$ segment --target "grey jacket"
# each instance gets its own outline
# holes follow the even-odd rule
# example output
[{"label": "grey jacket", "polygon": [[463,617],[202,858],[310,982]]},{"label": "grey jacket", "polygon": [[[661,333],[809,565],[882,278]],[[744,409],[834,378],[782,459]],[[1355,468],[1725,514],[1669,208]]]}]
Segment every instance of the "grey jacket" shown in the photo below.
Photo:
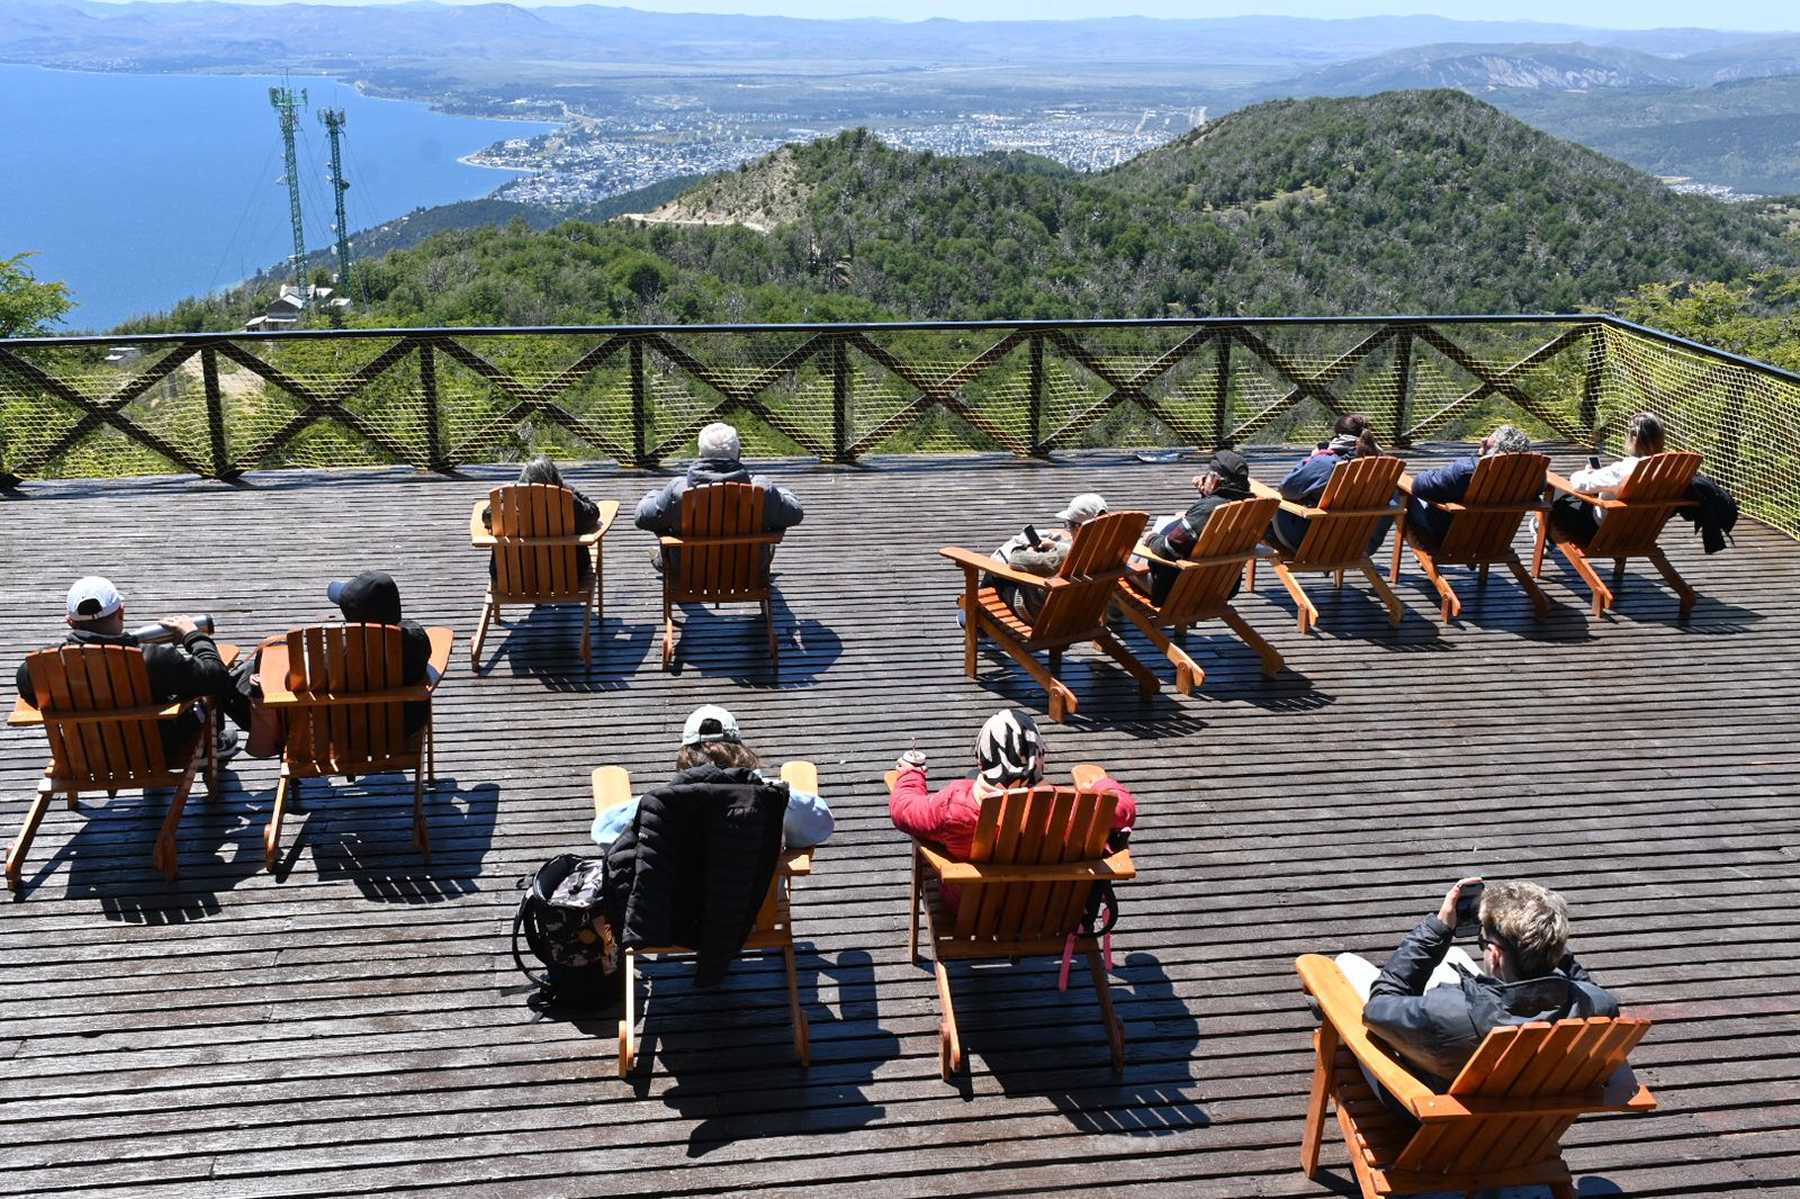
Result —
[{"label": "grey jacket", "polygon": [[730,482],[750,483],[767,491],[764,513],[765,532],[777,532],[799,524],[804,516],[801,503],[791,490],[774,485],[766,476],[752,476],[739,461],[728,459],[699,459],[691,463],[684,477],[671,480],[664,488],[647,493],[638,504],[635,515],[637,527],[662,535],[677,535],[680,529],[680,498],[690,487]]},{"label": "grey jacket", "polygon": [[1402,942],[1375,981],[1363,1013],[1365,1024],[1407,1061],[1432,1089],[1442,1092],[1474,1053],[1488,1032],[1497,1027],[1572,1017],[1618,1016],[1618,1003],[1568,954],[1551,975],[1510,984],[1462,970],[1458,984],[1425,988],[1430,976],[1447,955],[1454,932],[1433,914],[1420,923]]}]

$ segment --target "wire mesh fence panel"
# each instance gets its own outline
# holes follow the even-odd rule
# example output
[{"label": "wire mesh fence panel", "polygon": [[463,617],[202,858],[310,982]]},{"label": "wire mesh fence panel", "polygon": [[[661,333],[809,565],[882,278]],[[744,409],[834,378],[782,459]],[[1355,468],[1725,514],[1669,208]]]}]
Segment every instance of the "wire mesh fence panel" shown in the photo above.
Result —
[{"label": "wire mesh fence panel", "polygon": [[544,453],[644,465],[693,455],[697,432],[714,419],[735,424],[749,453],[851,461],[875,453],[965,450],[1042,456],[1056,450],[1315,442],[1346,412],[1367,414],[1382,445],[1477,437],[1507,421],[1536,439],[1617,448],[1628,417],[1644,409],[1662,415],[1677,446],[1694,449],[1751,514],[1800,537],[1800,377],[1606,316],[1287,319],[1283,318],[859,325],[301,331],[283,334],[40,339],[0,341],[0,484],[48,477],[183,473],[228,477],[250,469],[401,464],[435,470]]}]

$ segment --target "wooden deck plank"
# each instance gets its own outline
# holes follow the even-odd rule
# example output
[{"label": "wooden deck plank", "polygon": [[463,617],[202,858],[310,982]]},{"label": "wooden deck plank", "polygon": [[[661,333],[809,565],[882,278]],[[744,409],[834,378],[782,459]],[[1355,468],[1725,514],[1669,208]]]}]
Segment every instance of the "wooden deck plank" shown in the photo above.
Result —
[{"label": "wooden deck plank", "polygon": [[[989,460],[887,461],[855,470],[776,464],[809,513],[777,555],[782,676],[769,678],[757,617],[690,608],[678,673],[657,671],[650,538],[622,526],[608,536],[606,612],[589,673],[579,670],[577,613],[552,610],[490,633],[491,674],[453,670],[436,704],[442,788],[432,796],[433,863],[423,868],[410,847],[410,788],[395,776],[306,789],[288,827],[299,847],[284,883],[257,869],[274,768],[239,759],[219,800],[190,803],[180,838],[183,878],[166,885],[148,864],[162,796],[51,807],[26,868],[29,896],[0,919],[0,1051],[12,1083],[0,1119],[0,1193],[127,1195],[523,1194],[753,1192],[799,1193],[806,1177],[883,1194],[1021,1193],[1178,1183],[1183,1195],[1323,1195],[1294,1169],[1311,1025],[1290,968],[1296,952],[1347,949],[1380,956],[1467,869],[1539,879],[1570,897],[1582,960],[1632,1008],[1659,1021],[1633,1060],[1665,1102],[1652,1116],[1578,1124],[1568,1138],[1572,1166],[1637,1194],[1797,1190],[1800,883],[1800,612],[1800,546],[1752,525],[1729,553],[1705,558],[1678,523],[1664,542],[1703,600],[1686,628],[1661,581],[1634,568],[1611,618],[1589,620],[1584,589],[1554,560],[1544,574],[1557,610],[1540,623],[1515,585],[1451,570],[1465,613],[1446,628],[1422,575],[1406,570],[1402,628],[1356,588],[1320,589],[1321,631],[1302,639],[1279,587],[1238,601],[1291,668],[1269,683],[1243,646],[1197,630],[1187,648],[1209,673],[1197,696],[1139,703],[1132,679],[1079,649],[1064,664],[1082,713],[1046,731],[1054,763],[1107,762],[1140,795],[1139,880],[1125,891],[1115,998],[1128,1028],[1128,1070],[1115,1086],[1091,1037],[1092,995],[1056,992],[1051,961],[980,972],[958,996],[974,1065],[965,1096],[937,1079],[934,990],[904,956],[905,842],[889,826],[880,773],[916,737],[940,781],[964,770],[977,725],[1003,703],[1042,710],[1036,687],[997,656],[964,681],[943,543],[987,548],[1085,489],[1161,514],[1183,508],[1191,469],[1104,455],[1046,466]],[[681,967],[653,966],[655,1073],[630,1087],[613,1078],[611,1024],[535,1020],[504,952],[516,878],[553,853],[584,848],[590,767],[612,761],[652,779],[666,773],[680,719],[698,702],[725,702],[771,759],[813,758],[840,825],[796,899],[802,997],[812,1020],[816,1067],[806,1076],[790,1064],[779,966],[748,959],[708,994]],[[259,476],[243,489],[193,480],[34,485],[0,530],[0,665],[55,638],[60,594],[77,573],[109,573],[137,619],[200,608],[240,644],[322,616],[324,581],[371,567],[394,572],[412,617],[470,632],[486,577],[465,539],[468,506],[507,473],[475,469],[454,480],[387,471]],[[0,732],[0,818],[10,836],[45,757],[40,733]],[[656,477],[592,466],[566,472],[590,496],[633,502]],[[1293,452],[1253,453],[1257,477],[1277,480]],[[1124,639],[1167,679],[1167,663],[1131,631]]]}]

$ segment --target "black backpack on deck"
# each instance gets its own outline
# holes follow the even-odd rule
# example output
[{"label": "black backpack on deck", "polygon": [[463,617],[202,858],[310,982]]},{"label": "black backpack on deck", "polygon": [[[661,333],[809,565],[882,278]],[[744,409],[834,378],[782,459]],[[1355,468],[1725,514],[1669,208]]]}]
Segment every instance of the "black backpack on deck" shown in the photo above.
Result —
[{"label": "black backpack on deck", "polygon": [[[582,858],[569,853],[556,856],[516,884],[523,893],[513,922],[512,949],[516,967],[539,988],[528,1001],[535,1008],[610,1009],[622,1001],[625,975],[620,948],[612,924],[602,908],[606,871],[605,858]],[[527,966],[520,952],[520,934],[543,968],[537,973]]]}]

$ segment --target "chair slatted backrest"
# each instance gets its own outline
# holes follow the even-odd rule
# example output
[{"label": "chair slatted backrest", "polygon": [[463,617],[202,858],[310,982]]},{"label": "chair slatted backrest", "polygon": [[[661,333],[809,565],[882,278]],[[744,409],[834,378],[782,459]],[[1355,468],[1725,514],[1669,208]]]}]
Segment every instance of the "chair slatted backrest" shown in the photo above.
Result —
[{"label": "chair slatted backrest", "polygon": [[[1104,858],[1117,800],[1115,794],[1079,791],[1075,788],[1044,785],[1028,789],[1011,790],[984,798],[968,861],[996,865],[1047,865],[1094,861]],[[1012,882],[959,886],[954,937],[960,941],[996,944],[1061,940],[1074,930],[1084,913],[1095,883],[1083,882]]]},{"label": "chair slatted backrest", "polygon": [[541,596],[569,596],[581,590],[581,557],[589,551],[578,544],[534,544],[532,539],[571,537],[577,534],[574,495],[568,488],[549,484],[518,484],[491,489],[489,500],[490,529],[497,541],[493,549],[495,568],[493,587],[496,598],[524,601]]},{"label": "chair slatted backrest", "polygon": [[1164,621],[1185,625],[1200,616],[1217,610],[1229,601],[1234,586],[1243,574],[1243,561],[1254,553],[1280,505],[1275,498],[1249,498],[1222,505],[1212,511],[1189,556],[1189,560],[1236,559],[1180,571],[1179,577],[1160,608]]},{"label": "chair slatted backrest", "polygon": [[286,755],[290,761],[310,763],[333,773],[356,773],[356,767],[409,755],[413,750],[406,726],[404,701],[366,701],[357,696],[404,688],[403,630],[396,626],[354,623],[311,626],[287,633],[288,663],[287,688],[303,700],[311,696],[314,701],[290,709]]},{"label": "chair slatted backrest", "polygon": [[671,588],[676,598],[729,601],[740,598],[760,598],[769,589],[768,544],[732,542],[708,545],[708,539],[763,534],[766,491],[749,483],[719,483],[690,488],[681,497],[680,547],[676,552]]},{"label": "chair slatted backrest", "polygon": [[[1558,1156],[1560,1138],[1583,1110],[1602,1110],[1600,1090],[1626,1062],[1627,1057],[1651,1026],[1647,1019],[1595,1017],[1492,1029],[1449,1087],[1448,1094],[1462,1100],[1481,1099],[1501,1108],[1498,1112],[1425,1123],[1394,1162],[1394,1168],[1428,1173],[1457,1173],[1477,1169],[1498,1171],[1529,1166]],[[1533,1109],[1532,1104],[1562,1109],[1549,1115]],[[1521,1110],[1505,1112],[1506,1102],[1515,1101]]]},{"label": "chair slatted backrest", "polygon": [[[1310,518],[1306,535],[1291,560],[1293,564],[1326,568],[1353,565],[1368,556],[1367,547],[1379,523],[1391,514],[1370,512],[1390,504],[1404,464],[1399,458],[1384,455],[1360,457],[1337,465],[1319,499],[1313,506],[1326,514]],[[1365,515],[1349,515],[1353,512],[1369,512]],[[1333,514],[1333,508],[1345,514]]]},{"label": "chair slatted backrest", "polygon": [[1461,502],[1468,509],[1454,514],[1438,555],[1447,560],[1466,558],[1479,562],[1503,559],[1514,539],[1527,511],[1527,506],[1537,502],[1543,490],[1551,461],[1547,455],[1532,453],[1494,454],[1480,459]]},{"label": "chair slatted backrest", "polygon": [[1586,551],[1590,557],[1640,555],[1653,548],[1665,524],[1683,500],[1702,462],[1702,455],[1690,452],[1666,452],[1645,457],[1635,465],[1619,489],[1616,498],[1629,507],[1608,509]]},{"label": "chair slatted backrest", "polygon": [[1141,511],[1124,511],[1105,514],[1087,522],[1075,530],[1069,550],[1056,575],[1070,584],[1047,591],[1033,626],[1031,642],[1066,643],[1087,638],[1092,630],[1101,628],[1118,579],[1124,577],[1127,562],[1143,531],[1149,515]]},{"label": "chair slatted backrest", "polygon": [[54,778],[82,788],[116,789],[136,778],[169,773],[156,720],[148,714],[127,715],[114,719],[57,719],[123,710],[128,711],[161,707],[151,689],[142,648],[126,646],[69,645],[30,654],[27,667],[52,752]]}]

